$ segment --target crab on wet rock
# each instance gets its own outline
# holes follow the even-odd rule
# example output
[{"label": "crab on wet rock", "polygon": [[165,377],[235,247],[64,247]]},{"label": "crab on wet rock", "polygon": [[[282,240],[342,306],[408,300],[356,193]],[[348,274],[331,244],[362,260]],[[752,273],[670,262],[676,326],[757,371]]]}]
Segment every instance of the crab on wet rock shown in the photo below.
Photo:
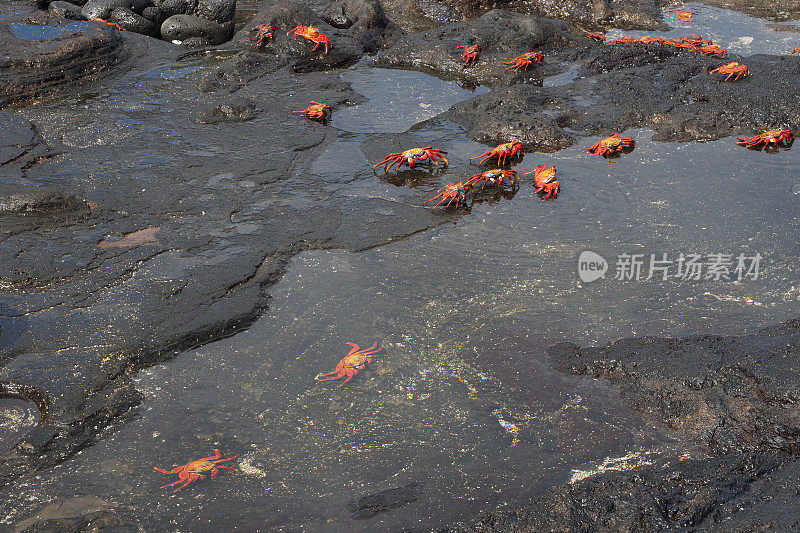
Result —
[{"label": "crab on wet rock", "polygon": [[479,57],[481,49],[481,45],[475,44],[473,45],[462,45],[457,47],[457,49],[463,49],[461,57],[464,62],[462,69],[469,66],[473,66],[477,61]]},{"label": "crab on wet rock", "polygon": [[386,173],[392,168],[395,164],[398,171],[402,165],[407,164],[412,171],[417,165],[422,164],[428,165],[433,164],[438,167],[440,159],[445,166],[449,163],[445,156],[448,152],[428,146],[423,148],[414,148],[397,153],[390,153],[380,162],[373,165],[374,169],[384,164]]},{"label": "crab on wet rock", "polygon": [[493,169],[472,176],[465,182],[465,186],[472,188],[477,188],[477,184],[481,184],[480,190],[483,190],[487,185],[491,187],[499,187],[506,183],[510,183],[512,187],[518,186],[519,178],[517,172],[513,170]]},{"label": "crab on wet rock", "polygon": [[609,157],[618,156],[622,151],[627,152],[633,150],[635,147],[635,142],[632,137],[620,138],[618,133],[612,133],[610,137],[601,140],[589,147],[586,147],[590,152],[607,158]]},{"label": "crab on wet rock", "polygon": [[256,48],[259,48],[264,45],[264,43],[268,41],[272,41],[274,35],[275,27],[272,23],[264,23],[251,28],[250,32],[254,31],[256,32],[252,38],[252,40],[256,41]]},{"label": "crab on wet rock", "polygon": [[560,183],[555,179],[556,173],[556,169],[554,165],[549,166],[545,165],[538,165],[534,170],[526,173],[527,174],[534,173],[535,184],[537,188],[533,194],[544,193],[542,200],[545,200],[552,197],[554,200],[560,191]]},{"label": "crab on wet rock", "polygon": [[513,69],[518,72],[521,69],[526,70],[535,63],[543,59],[543,54],[536,52],[530,52],[521,55],[509,61],[503,63],[506,64],[511,65],[505,69],[508,70]]},{"label": "crab on wet rock", "polygon": [[601,33],[594,32],[583,30],[586,37],[587,38],[600,42],[605,43],[606,39],[605,35]]},{"label": "crab on wet rock", "polygon": [[791,130],[771,130],[752,137],[743,138],[739,138],[737,144],[744,147],[759,149],[763,148],[767,149],[790,145],[793,141],[793,135]]},{"label": "crab on wet rock", "polygon": [[705,55],[717,57],[724,58],[727,53],[727,49],[724,48],[717,44],[712,44],[704,46],[693,48],[693,52],[697,53],[701,53]]},{"label": "crab on wet rock", "polygon": [[734,81],[738,80],[740,76],[743,77],[749,76],[749,68],[745,65],[741,65],[737,62],[732,62],[709,71],[710,74],[717,72],[723,75],[728,74],[724,81],[728,81],[735,74]]},{"label": "crab on wet rock", "polygon": [[493,149],[474,157],[470,158],[470,161],[474,159],[483,158],[478,164],[481,165],[486,161],[490,159],[496,158],[499,165],[504,166],[508,159],[512,159],[517,156],[523,158],[525,153],[523,145],[518,141],[512,141],[498,145],[498,146]]},{"label": "crab on wet rock", "polygon": [[326,34],[319,31],[319,29],[313,26],[308,26],[298,25],[287,33],[287,35],[293,35],[295,41],[299,35],[315,43],[314,47],[311,51],[315,51],[320,45],[324,45],[324,53],[328,52],[329,47],[333,47],[330,39]]},{"label": "crab on wet rock", "polygon": [[330,116],[332,109],[328,104],[311,101],[309,107],[303,110],[293,111],[291,113],[297,113],[324,124]]},{"label": "crab on wet rock", "polygon": [[473,186],[467,183],[459,181],[459,182],[450,183],[444,186],[437,191],[436,195],[422,203],[428,203],[437,200],[440,201],[433,206],[433,212],[438,207],[444,203],[446,208],[452,205],[456,208],[466,203],[466,196]]}]

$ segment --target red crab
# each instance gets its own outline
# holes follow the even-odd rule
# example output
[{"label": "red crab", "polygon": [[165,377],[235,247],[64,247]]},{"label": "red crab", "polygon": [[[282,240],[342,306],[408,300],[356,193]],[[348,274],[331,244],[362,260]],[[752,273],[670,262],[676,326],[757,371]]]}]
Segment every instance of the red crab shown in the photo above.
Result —
[{"label": "red crab", "polygon": [[693,46],[689,44],[683,42],[679,42],[671,39],[666,39],[661,42],[662,45],[678,48],[693,49]]},{"label": "red crab", "polygon": [[560,191],[560,183],[555,179],[556,169],[554,165],[549,166],[545,165],[538,165],[534,170],[526,173],[527,175],[533,172],[534,176],[535,184],[538,188],[534,192],[534,194],[542,192],[546,193],[541,200],[545,200],[551,197],[555,199]]},{"label": "red crab", "polygon": [[432,161],[438,168],[439,164],[438,158],[446,165],[449,164],[448,160],[444,157],[448,152],[428,146],[423,148],[414,148],[398,153],[390,153],[380,162],[373,166],[374,169],[381,165],[385,165],[385,173],[395,165],[398,170],[405,163],[413,170],[417,164],[430,164]]},{"label": "red crab", "polygon": [[329,47],[333,48],[329,37],[324,33],[320,32],[315,26],[304,26],[300,25],[287,32],[287,35],[293,34],[295,41],[298,35],[303,37],[315,43],[315,45],[311,52],[316,50],[320,44],[324,45],[324,53],[328,52]]},{"label": "red crab", "polygon": [[440,201],[434,206],[433,211],[440,205],[446,202],[445,207],[448,207],[455,202],[455,207],[459,207],[461,205],[466,203],[466,196],[472,187],[468,183],[460,182],[461,181],[448,184],[438,190],[436,195],[422,203],[428,203],[440,199]]},{"label": "red crab", "polygon": [[599,42],[605,43],[606,39],[605,35],[601,33],[592,32],[584,30],[584,34],[585,33],[587,38],[595,40]]},{"label": "red crab", "polygon": [[622,44],[635,43],[640,42],[640,40],[628,35],[608,42],[606,44],[612,45],[617,44]]},{"label": "red crab", "polygon": [[585,148],[592,153],[606,157],[617,156],[620,152],[632,150],[635,146],[635,142],[633,138],[629,137],[623,138],[619,138],[619,133],[612,133],[611,136],[600,141],[589,147]]},{"label": "red crab", "polygon": [[481,189],[482,191],[487,184],[491,187],[500,186],[505,182],[510,182],[512,186],[517,186],[519,179],[517,172],[513,170],[493,169],[482,173],[473,175],[466,181],[465,186],[472,188],[476,188],[478,183],[482,183]]},{"label": "red crab", "polygon": [[785,146],[791,144],[793,140],[793,136],[791,130],[771,130],[749,138],[739,138],[737,144],[741,146],[745,146],[749,148],[776,148],[780,146]]},{"label": "red crab", "polygon": [[731,62],[731,63],[718,67],[709,71],[709,75],[715,72],[718,72],[723,75],[728,74],[724,81],[728,81],[735,73],[736,75],[734,81],[739,79],[740,75],[745,77],[749,75],[749,68],[745,65],[741,65],[736,62]]},{"label": "red crab", "polygon": [[696,47],[700,47],[713,44],[713,41],[710,39],[706,39],[699,35],[694,34],[690,37],[681,36],[678,40],[686,43]]},{"label": "red crab", "polygon": [[538,61],[543,59],[543,55],[540,53],[534,52],[531,52],[520,55],[512,60],[503,63],[510,65],[506,70],[513,69],[518,72],[521,67],[526,71],[531,66]]},{"label": "red crab", "polygon": [[724,58],[727,53],[726,49],[717,44],[712,44],[704,46],[695,48],[694,47],[693,52],[697,53],[701,53],[705,55],[717,57]]},{"label": "red crab", "polygon": [[214,448],[214,455],[193,461],[181,466],[176,467],[171,470],[165,470],[158,467],[153,467],[157,471],[166,474],[178,474],[179,478],[177,481],[165,485],[160,488],[163,488],[184,482],[173,491],[176,492],[186,486],[196,481],[205,479],[206,475],[201,473],[210,470],[212,479],[218,475],[220,469],[225,469],[238,470],[235,468],[216,464],[236,459],[240,454],[224,459],[220,459],[221,455],[220,450]]},{"label": "red crab", "polygon": [[676,15],[676,22],[683,23],[693,22],[693,12],[685,10],[672,10]]},{"label": "red crab", "polygon": [[463,49],[461,57],[464,62],[462,69],[473,65],[477,62],[481,50],[481,46],[477,44],[473,45],[462,45],[457,47],[457,49]]},{"label": "red crab", "polygon": [[111,26],[120,31],[127,31],[123,28],[119,24],[107,21],[100,18],[91,18],[88,20],[93,21],[101,22],[103,23]]},{"label": "red crab", "polygon": [[253,40],[257,41],[256,48],[260,48],[267,41],[272,41],[275,29],[274,25],[270,23],[264,23],[250,29],[256,32],[252,39]]},{"label": "red crab", "polygon": [[323,123],[327,121],[332,111],[331,107],[325,103],[321,103],[313,101],[310,101],[310,106],[304,110],[292,111],[292,113],[300,113],[313,120]]},{"label": "red crab", "polygon": [[349,342],[345,343],[352,347],[349,353],[343,358],[342,358],[333,371],[317,376],[317,381],[337,380],[346,376],[346,378],[337,388],[342,386],[353,378],[359,371],[364,369],[375,358],[385,356],[385,354],[378,354],[383,347],[377,347],[377,340],[370,348],[362,349],[359,345]]},{"label": "red crab", "polygon": [[799,47],[792,50],[791,55],[800,54],[800,47]]},{"label": "red crab", "polygon": [[637,42],[644,44],[662,44],[666,40],[660,37],[652,36],[647,35],[640,38]]},{"label": "red crab", "polygon": [[479,163],[479,165],[492,158],[497,158],[499,166],[505,165],[507,159],[512,159],[519,154],[520,157],[524,157],[524,149],[522,144],[517,141],[513,141],[496,146],[497,147],[478,156],[470,158],[470,161],[474,159],[484,157]]}]

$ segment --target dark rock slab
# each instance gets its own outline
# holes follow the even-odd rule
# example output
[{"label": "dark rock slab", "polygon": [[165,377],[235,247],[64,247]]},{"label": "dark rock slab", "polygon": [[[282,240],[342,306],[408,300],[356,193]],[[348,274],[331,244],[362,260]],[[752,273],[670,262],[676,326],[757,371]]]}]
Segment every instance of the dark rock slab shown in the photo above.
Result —
[{"label": "dark rock slab", "polygon": [[800,320],[793,320],[744,337],[697,336],[679,339],[626,339],[602,348],[580,348],[571,344],[559,344],[549,350],[549,358],[559,370],[582,375],[587,374],[608,379],[622,388],[628,405],[661,418],[671,427],[698,441],[715,453],[744,452],[777,452],[797,454],[800,450],[800,365],[796,365],[800,352]]},{"label": "dark rock slab", "polygon": [[[17,37],[10,24],[22,23],[13,17],[0,18],[0,45],[5,51],[4,57],[0,59],[0,108],[5,107],[9,104],[47,95],[70,88],[79,82],[98,78],[125,57],[123,41],[118,32],[105,24],[86,23],[79,28],[65,30],[60,36],[51,39],[31,41]],[[61,26],[68,26],[68,21],[62,19]]]},{"label": "dark rock slab", "polygon": [[[405,36],[374,60],[377,66],[425,71],[444,78],[469,80],[474,83],[495,86],[526,81],[557,73],[564,68],[552,58],[561,54],[564,49],[585,44],[585,38],[566,23],[530,15],[522,15],[502,10],[494,10],[473,21],[453,23],[423,32]],[[527,52],[539,52],[545,54],[545,60],[539,62],[526,71],[507,70],[505,62]],[[482,48],[479,60],[475,66],[462,68],[461,51],[456,48],[465,44],[479,44]]]},{"label": "dark rock slab", "polygon": [[[272,5],[258,12],[247,26],[237,33],[232,42],[240,47],[252,49],[273,57],[282,57],[293,65],[294,71],[303,72],[349,66],[366,54],[376,52],[384,44],[398,35],[399,30],[386,16],[378,0],[349,0],[336,5],[329,19],[333,21],[335,17],[345,17],[348,22],[345,29],[334,27],[310,8],[290,1]],[[302,37],[295,39],[286,33],[299,25],[316,27],[330,38],[332,45],[326,54],[322,44],[313,53],[314,43]],[[272,23],[276,28],[273,40],[258,47],[253,40],[255,33],[252,28],[263,23]]]},{"label": "dark rock slab", "polygon": [[358,520],[367,519],[379,514],[393,509],[397,509],[419,500],[422,493],[422,484],[418,482],[413,482],[405,486],[391,489],[362,497],[349,503],[346,507],[351,514],[353,519]]}]

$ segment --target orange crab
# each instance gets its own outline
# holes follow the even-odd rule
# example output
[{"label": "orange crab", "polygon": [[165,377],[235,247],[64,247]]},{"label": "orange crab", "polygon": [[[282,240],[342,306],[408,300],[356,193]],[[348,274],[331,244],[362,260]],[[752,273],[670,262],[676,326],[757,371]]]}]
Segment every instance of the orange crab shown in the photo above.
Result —
[{"label": "orange crab", "polygon": [[695,48],[692,45],[682,42],[677,41],[670,39],[665,39],[659,44],[676,48],[691,49]]},{"label": "orange crab", "polygon": [[618,133],[612,133],[611,136],[600,141],[589,147],[586,147],[590,152],[607,158],[608,157],[618,156],[621,151],[627,153],[635,149],[635,141],[632,137],[620,138]]},{"label": "orange crab", "polygon": [[521,68],[526,71],[531,66],[538,61],[543,59],[543,55],[540,53],[534,52],[531,52],[520,55],[512,60],[503,63],[510,65],[506,70],[513,69],[518,72]]},{"label": "orange crab", "polygon": [[377,347],[377,340],[370,348],[362,349],[359,345],[349,342],[345,343],[352,347],[349,353],[343,358],[342,358],[333,371],[317,376],[317,381],[337,380],[346,376],[346,378],[337,388],[342,386],[353,378],[359,371],[364,369],[375,358],[384,356],[387,354],[380,354],[381,347]]},{"label": "orange crab", "polygon": [[675,20],[680,23],[687,23],[693,21],[693,12],[686,10],[672,10],[676,15]]},{"label": "orange crab", "polygon": [[689,37],[681,36],[678,40],[686,43],[696,47],[700,47],[713,44],[713,41],[710,39],[705,39],[704,37],[695,34]]},{"label": "orange crab", "polygon": [[499,187],[505,182],[510,182],[513,187],[519,184],[519,178],[517,172],[513,170],[493,169],[482,173],[471,176],[464,184],[469,188],[476,188],[478,183],[482,183],[480,191],[484,189],[486,185]]},{"label": "orange crab", "polygon": [[800,54],[800,47],[799,47],[792,50],[791,55]]},{"label": "orange crab", "polygon": [[398,171],[403,164],[407,164],[413,170],[417,164],[435,164],[438,168],[440,159],[447,166],[449,163],[445,156],[448,152],[427,146],[423,148],[414,148],[398,153],[389,153],[381,162],[374,164],[373,169],[377,168],[378,166],[385,165],[385,172],[392,168],[396,164]]},{"label": "orange crab", "polygon": [[473,66],[477,61],[481,50],[481,46],[477,44],[473,45],[462,45],[457,47],[457,49],[463,49],[461,57],[464,62],[462,69],[463,69],[469,66]]},{"label": "orange crab", "polygon": [[725,65],[716,68],[709,71],[709,75],[715,72],[718,72],[723,75],[728,74],[724,81],[728,81],[735,73],[736,75],[734,81],[739,79],[740,75],[741,76],[745,77],[749,75],[749,68],[745,65],[741,65],[737,62],[732,62]]},{"label": "orange crab", "polygon": [[770,130],[755,136],[747,138],[739,138],[737,144],[744,147],[759,149],[763,148],[765,149],[776,148],[780,146],[786,147],[792,144],[793,140],[793,135],[791,130]]},{"label": "orange crab", "polygon": [[637,42],[644,44],[662,44],[665,40],[664,38],[653,36],[646,35],[640,38]]},{"label": "orange crab", "polygon": [[727,53],[727,49],[724,48],[717,44],[711,44],[704,46],[698,47],[693,49],[693,52],[697,53],[701,53],[705,55],[717,57],[724,58]]},{"label": "orange crab", "polygon": [[481,165],[486,161],[493,158],[497,158],[498,164],[502,166],[506,164],[506,159],[512,159],[518,155],[522,159],[525,153],[523,145],[517,141],[511,141],[511,142],[500,144],[496,148],[474,157],[470,158],[470,162],[471,160],[483,157],[483,159],[477,164]]},{"label": "orange crab", "polygon": [[198,480],[203,480],[208,475],[200,473],[210,470],[212,479],[218,475],[220,469],[225,469],[238,470],[235,468],[217,464],[238,458],[239,454],[229,458],[221,459],[221,453],[219,449],[214,449],[214,455],[193,461],[181,466],[176,467],[171,470],[162,469],[158,467],[153,467],[157,471],[166,474],[178,474],[179,478],[177,481],[165,485],[160,488],[164,488],[181,483],[184,483],[174,490],[174,493],[186,486]]},{"label": "orange crab", "polygon": [[304,26],[300,25],[287,32],[287,35],[293,34],[295,41],[298,35],[303,37],[315,43],[315,45],[311,52],[316,50],[321,44],[324,45],[324,53],[328,52],[329,47],[333,48],[329,37],[324,33],[320,32],[315,26]]},{"label": "orange crab", "polygon": [[608,45],[621,44],[636,43],[640,42],[640,40],[631,36],[627,35],[620,38],[607,42]]},{"label": "orange crab", "polygon": [[333,109],[328,104],[310,101],[310,106],[304,110],[292,111],[292,113],[300,113],[309,118],[324,124],[328,119]]},{"label": "orange crab", "polygon": [[440,199],[440,201],[433,207],[433,211],[442,204],[446,202],[445,207],[450,207],[455,201],[455,206],[456,208],[466,203],[466,195],[473,187],[467,183],[459,181],[459,182],[450,183],[439,189],[436,195],[422,203],[428,203]]},{"label": "orange crab", "polygon": [[559,181],[555,180],[556,173],[556,169],[554,165],[549,166],[545,165],[538,165],[534,170],[526,173],[527,175],[533,172],[534,176],[535,184],[538,188],[533,192],[536,194],[541,192],[545,193],[541,200],[545,200],[551,197],[555,199],[560,191],[560,185]]},{"label": "orange crab", "polygon": [[275,27],[272,23],[264,23],[251,28],[250,32],[251,30],[256,32],[252,39],[253,40],[257,41],[256,48],[260,48],[267,41],[272,41],[274,35]]},{"label": "orange crab", "polygon": [[88,20],[92,21],[101,22],[110,26],[111,26],[120,31],[128,31],[116,23],[107,21],[100,18],[91,18]]},{"label": "orange crab", "polygon": [[606,39],[606,37],[604,34],[600,33],[583,30],[585,34],[586,38],[592,39],[599,42],[605,43]]}]

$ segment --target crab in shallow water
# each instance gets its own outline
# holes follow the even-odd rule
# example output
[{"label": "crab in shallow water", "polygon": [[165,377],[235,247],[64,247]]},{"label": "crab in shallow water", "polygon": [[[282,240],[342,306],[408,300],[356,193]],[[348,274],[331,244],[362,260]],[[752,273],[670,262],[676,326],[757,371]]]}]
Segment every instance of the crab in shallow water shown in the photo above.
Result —
[{"label": "crab in shallow water", "polygon": [[534,170],[526,173],[527,175],[533,172],[536,187],[538,187],[534,192],[534,194],[541,193],[545,193],[541,200],[545,200],[551,197],[555,199],[560,191],[560,185],[559,181],[555,180],[556,170],[554,165],[549,166],[545,165],[538,165]]},{"label": "crab in shallow water", "polygon": [[252,39],[252,40],[256,41],[256,48],[260,48],[264,43],[268,41],[272,41],[275,29],[274,25],[270,23],[264,23],[251,28],[250,32],[251,30],[256,32]]},{"label": "crab in shallow water", "polygon": [[606,37],[603,33],[592,32],[584,30],[584,31],[586,38],[592,39],[599,42],[605,43],[606,39]]},{"label": "crab in shallow water", "polygon": [[287,32],[287,35],[293,34],[295,41],[298,35],[303,37],[315,43],[315,45],[311,52],[316,50],[321,44],[324,45],[324,53],[328,52],[329,47],[333,47],[329,37],[324,33],[320,32],[315,26],[304,26],[300,25]]},{"label": "crab in shallow water", "polygon": [[693,21],[693,12],[686,10],[672,10],[676,15],[675,20],[680,23],[687,23]]},{"label": "crab in shallow water", "polygon": [[481,191],[488,185],[491,187],[500,186],[504,183],[510,183],[514,187],[518,185],[519,179],[517,172],[513,170],[493,169],[472,176],[465,182],[465,186],[469,188],[477,188],[477,184],[481,183]]},{"label": "crab in shallow water", "polygon": [[709,71],[709,75],[715,72],[718,72],[723,75],[728,74],[724,81],[728,81],[735,73],[736,75],[734,81],[739,79],[740,76],[746,77],[750,74],[747,65],[741,65],[737,62],[732,62],[725,65],[716,68]]},{"label": "crab in shallow water", "polygon": [[791,55],[800,54],[800,47],[799,47],[792,50]]},{"label": "crab in shallow water", "polygon": [[413,170],[418,164],[435,164],[438,168],[440,159],[447,166],[449,163],[445,156],[448,152],[428,146],[423,148],[414,148],[398,153],[389,153],[381,162],[374,164],[373,169],[385,164],[385,172],[392,168],[395,164],[398,171],[403,164],[408,164],[409,168]]},{"label": "crab in shallow water", "polygon": [[746,138],[739,138],[737,144],[745,147],[758,149],[765,148],[763,149],[777,148],[780,146],[786,146],[791,145],[793,138],[792,130],[770,130],[755,136]]},{"label": "crab in shallow water", "polygon": [[724,58],[727,53],[726,49],[717,44],[712,44],[704,46],[695,48],[694,47],[693,52],[697,53],[701,53],[705,55],[717,57]]},{"label": "crab in shallow water", "polygon": [[540,53],[534,52],[530,52],[521,55],[509,61],[503,63],[510,65],[506,70],[513,69],[518,72],[521,68],[526,71],[531,66],[538,61],[543,59],[543,55]]},{"label": "crab in shallow water", "polygon": [[428,203],[439,199],[440,201],[433,206],[433,211],[442,204],[445,203],[445,207],[450,207],[454,202],[454,207],[458,207],[466,203],[466,195],[471,190],[472,186],[467,183],[459,181],[460,182],[449,183],[438,190],[436,195],[422,203]]},{"label": "crab in shallow water", "polygon": [[519,155],[520,158],[524,157],[524,147],[519,141],[510,141],[512,142],[504,143],[491,150],[477,156],[470,158],[470,162],[471,160],[483,157],[483,159],[477,164],[481,165],[486,161],[493,158],[497,158],[498,164],[502,166],[506,164],[507,159],[512,159]]},{"label": "crab in shallow water", "polygon": [[349,342],[345,343],[351,347],[350,352],[343,358],[342,358],[333,371],[317,376],[317,381],[337,380],[346,376],[346,378],[337,388],[342,386],[353,378],[359,371],[364,369],[375,358],[385,356],[385,354],[379,354],[383,347],[377,347],[377,340],[370,348],[362,349],[359,345]]},{"label": "crab in shallow water", "polygon": [[481,46],[477,44],[473,45],[462,45],[457,47],[457,49],[463,49],[461,57],[464,62],[462,69],[469,66],[473,66],[477,61],[481,50]]},{"label": "crab in shallow water", "polygon": [[200,473],[210,470],[212,479],[218,475],[220,469],[225,469],[238,470],[235,468],[217,464],[238,458],[239,454],[229,458],[221,459],[221,453],[219,449],[214,449],[214,455],[193,461],[181,466],[176,467],[171,470],[162,469],[158,467],[153,467],[157,471],[166,474],[178,474],[179,478],[177,481],[165,485],[160,488],[163,488],[181,483],[184,483],[174,490],[174,493],[186,486],[198,480],[203,480],[208,475]]},{"label": "crab in shallow water", "polygon": [[618,156],[620,152],[626,151],[626,153],[634,149],[635,145],[634,139],[630,137],[620,138],[618,133],[612,133],[611,136],[600,141],[591,146],[585,148],[592,153],[606,157]]},{"label": "crab in shallow water", "polygon": [[299,113],[313,120],[323,123],[327,121],[333,109],[328,104],[310,101],[310,106],[304,110],[292,111],[292,113]]}]

